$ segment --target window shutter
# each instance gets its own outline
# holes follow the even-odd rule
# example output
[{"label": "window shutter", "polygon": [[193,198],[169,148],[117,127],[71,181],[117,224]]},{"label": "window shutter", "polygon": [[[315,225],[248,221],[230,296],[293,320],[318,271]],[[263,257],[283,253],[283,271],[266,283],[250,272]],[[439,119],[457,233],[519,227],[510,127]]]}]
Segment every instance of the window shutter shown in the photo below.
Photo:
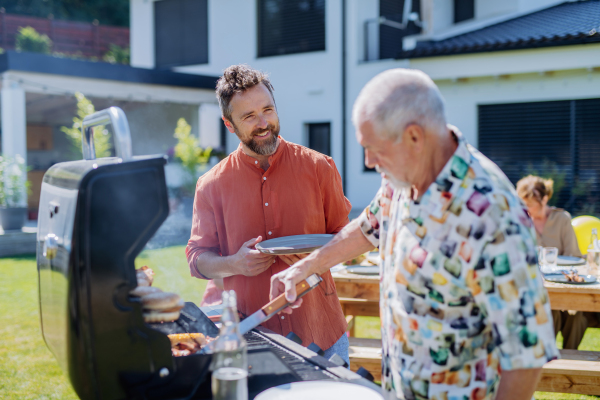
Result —
[{"label": "window shutter", "polygon": [[572,208],[582,214],[593,214],[598,215],[600,211],[598,200],[600,197],[600,99],[575,100],[574,103],[576,147],[575,152],[575,165],[577,180],[575,188],[577,192],[575,193]]},{"label": "window shutter", "polygon": [[478,106],[479,122],[479,150],[499,166],[514,184],[521,178],[530,173],[555,178],[555,193],[551,202],[576,214],[583,213],[593,214],[600,211],[596,205],[600,190],[600,144],[598,140],[600,132],[600,99],[578,100],[487,105]]},{"label": "window shutter", "polygon": [[309,145],[308,147],[319,152],[328,156],[331,156],[331,138],[330,123],[317,123],[313,124],[308,124],[308,141]]},{"label": "window shutter", "polygon": [[207,0],[162,0],[154,3],[155,19],[155,63],[157,68],[168,68],[178,66],[208,63],[208,25]]},{"label": "window shutter", "polygon": [[325,50],[325,0],[258,0],[258,57],[264,57]]},{"label": "window shutter", "polygon": [[[570,101],[557,101],[555,102],[544,102],[509,104],[479,106],[479,148],[481,152],[497,164],[514,184],[521,178],[529,173],[548,174],[554,169],[558,172],[564,174],[565,180],[569,178],[571,163],[570,145],[571,141],[570,128]],[[568,198],[568,193],[555,193],[560,203],[564,203]]]},{"label": "window shutter", "polygon": [[475,0],[454,0],[454,23],[458,23],[467,20],[475,18]]}]

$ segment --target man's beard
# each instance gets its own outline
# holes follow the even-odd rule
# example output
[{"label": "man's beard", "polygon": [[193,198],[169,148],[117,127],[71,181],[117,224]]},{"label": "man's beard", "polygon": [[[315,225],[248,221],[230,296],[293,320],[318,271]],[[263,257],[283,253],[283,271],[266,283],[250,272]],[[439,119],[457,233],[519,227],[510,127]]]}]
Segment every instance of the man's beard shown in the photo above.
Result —
[{"label": "man's beard", "polygon": [[[278,139],[280,128],[278,123],[276,127],[270,123],[265,129],[257,129],[252,132],[250,139],[246,141],[242,141],[249,149],[255,153],[260,155],[267,156],[272,154],[276,151],[277,147],[277,137]],[[272,132],[271,133],[270,137],[266,139],[256,140],[255,137],[256,135],[261,134],[268,131]],[[240,136],[238,133],[238,137]]]},{"label": "man's beard", "polygon": [[376,164],[375,168],[378,173],[383,173],[386,175],[386,179],[390,182],[395,189],[403,189],[410,188],[412,185],[408,183],[401,180],[396,179],[391,173],[377,165]]}]

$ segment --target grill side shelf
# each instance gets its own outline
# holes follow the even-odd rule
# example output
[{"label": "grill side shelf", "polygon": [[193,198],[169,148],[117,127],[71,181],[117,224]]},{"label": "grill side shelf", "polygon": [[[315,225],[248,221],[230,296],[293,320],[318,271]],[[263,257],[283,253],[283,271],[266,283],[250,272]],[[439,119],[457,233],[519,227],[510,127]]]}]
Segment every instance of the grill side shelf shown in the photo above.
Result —
[{"label": "grill side shelf", "polygon": [[363,378],[350,370],[336,365],[322,357],[302,346],[261,326],[260,326],[255,329],[260,332],[259,334],[282,347],[301,356],[308,362],[328,372],[338,379],[351,380],[361,380]]},{"label": "grill side shelf", "polygon": [[248,352],[264,350],[268,348],[279,360],[285,364],[298,380],[303,381],[336,379],[337,377],[321,367],[315,365],[296,353],[273,341],[256,331],[251,331],[245,335],[248,345]]}]

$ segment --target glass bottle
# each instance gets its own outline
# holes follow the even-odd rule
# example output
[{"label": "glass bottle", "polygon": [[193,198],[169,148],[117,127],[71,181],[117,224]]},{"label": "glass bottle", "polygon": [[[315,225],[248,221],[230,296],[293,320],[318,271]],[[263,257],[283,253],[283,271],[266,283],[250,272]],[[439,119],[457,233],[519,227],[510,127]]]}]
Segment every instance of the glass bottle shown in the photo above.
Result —
[{"label": "glass bottle", "polygon": [[598,235],[597,230],[596,228],[592,228],[592,233],[589,246],[588,247],[588,252],[591,250],[596,250],[596,251],[600,250],[598,247]]},{"label": "glass bottle", "polygon": [[229,292],[225,291],[222,294],[222,301],[224,306],[221,321],[220,336],[216,339],[211,367],[212,372],[211,383],[211,387],[214,400],[248,400],[248,386],[247,379],[248,375],[247,356],[247,342],[240,333],[239,328],[239,318],[237,310],[237,301],[235,292],[233,290]]},{"label": "glass bottle", "polygon": [[600,268],[600,248],[598,242],[597,228],[593,228],[589,246],[588,247],[586,259],[587,259],[587,263],[588,273],[597,276],[599,272]]}]

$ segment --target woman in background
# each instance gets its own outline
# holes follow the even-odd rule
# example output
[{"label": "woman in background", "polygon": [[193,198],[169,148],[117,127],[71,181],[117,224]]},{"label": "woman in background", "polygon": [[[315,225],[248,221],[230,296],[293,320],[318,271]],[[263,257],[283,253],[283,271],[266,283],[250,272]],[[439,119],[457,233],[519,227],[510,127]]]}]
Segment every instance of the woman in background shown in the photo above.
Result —
[{"label": "woman in background", "polygon": [[[571,224],[571,215],[563,209],[548,206],[548,202],[553,193],[553,180],[530,175],[517,182],[517,193],[526,205],[535,227],[538,245],[544,247],[557,247],[559,255],[582,257],[578,245],[576,236]],[[583,312],[553,310],[552,314],[554,322],[555,333],[562,332],[564,349],[577,349],[588,326],[588,322]]]}]

